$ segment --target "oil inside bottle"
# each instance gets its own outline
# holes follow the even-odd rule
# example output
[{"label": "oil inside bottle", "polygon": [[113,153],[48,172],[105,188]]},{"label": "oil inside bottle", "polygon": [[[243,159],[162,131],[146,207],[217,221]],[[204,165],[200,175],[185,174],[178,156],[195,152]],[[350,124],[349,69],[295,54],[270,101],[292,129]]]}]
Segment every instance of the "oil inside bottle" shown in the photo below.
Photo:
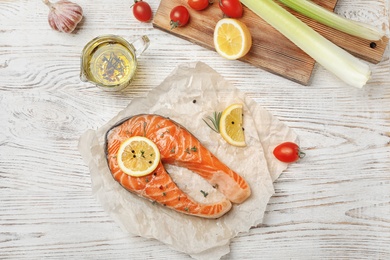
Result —
[{"label": "oil inside bottle", "polygon": [[119,43],[115,42],[106,42],[100,44],[91,52],[87,66],[88,67],[87,72],[90,79],[96,83],[101,85],[110,87],[118,85],[130,81],[134,74],[136,69],[135,59],[132,53],[126,47]]}]

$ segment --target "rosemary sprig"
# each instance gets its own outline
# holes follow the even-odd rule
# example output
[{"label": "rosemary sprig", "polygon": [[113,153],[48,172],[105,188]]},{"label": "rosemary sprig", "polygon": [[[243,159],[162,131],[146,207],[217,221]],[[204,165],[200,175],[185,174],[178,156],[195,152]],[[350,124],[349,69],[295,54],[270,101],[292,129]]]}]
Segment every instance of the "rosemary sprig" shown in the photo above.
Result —
[{"label": "rosemary sprig", "polygon": [[205,117],[212,123],[207,122],[204,118],[203,120],[206,124],[208,126],[214,131],[217,133],[221,132],[220,131],[219,127],[219,123],[221,118],[222,112],[214,112],[213,115],[213,117],[209,116]]}]

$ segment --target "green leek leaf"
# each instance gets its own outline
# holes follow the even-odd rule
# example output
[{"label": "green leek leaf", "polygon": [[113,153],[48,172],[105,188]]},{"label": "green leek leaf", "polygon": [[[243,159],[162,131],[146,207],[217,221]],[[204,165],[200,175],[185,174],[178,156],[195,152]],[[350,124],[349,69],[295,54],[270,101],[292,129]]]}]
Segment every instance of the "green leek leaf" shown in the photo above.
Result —
[{"label": "green leek leaf", "polygon": [[346,51],[332,43],[296,17],[272,0],[241,0],[242,3],[255,13],[290,40],[315,60],[326,69],[348,84],[352,86],[360,88],[364,86],[370,78],[371,72],[369,65],[361,61]]},{"label": "green leek leaf", "polygon": [[290,8],[300,13],[317,21],[330,27],[354,36],[369,40],[376,41],[381,39],[385,34],[385,32],[371,25],[357,21],[345,18],[316,4],[311,1],[305,0],[277,0]]}]

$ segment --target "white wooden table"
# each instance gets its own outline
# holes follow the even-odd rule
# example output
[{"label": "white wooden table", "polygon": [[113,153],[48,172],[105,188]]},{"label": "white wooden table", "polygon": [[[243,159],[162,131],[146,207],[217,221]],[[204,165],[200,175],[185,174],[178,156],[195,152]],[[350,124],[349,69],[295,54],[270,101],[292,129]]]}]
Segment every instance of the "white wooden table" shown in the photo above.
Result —
[{"label": "white wooden table", "polygon": [[[291,165],[275,183],[276,194],[270,200],[263,224],[233,239],[230,253],[224,259],[379,259],[390,259],[390,64],[388,47],[381,63],[372,66],[373,78],[363,89],[356,89],[345,85],[321,67],[316,65],[310,86],[302,86],[239,61],[228,61],[211,51],[153,28],[151,23],[140,23],[133,18],[130,8],[132,1],[77,0],[84,10],[85,18],[76,33],[69,35],[51,30],[47,22],[48,8],[40,1],[14,0],[0,0],[0,259],[7,259],[190,259],[188,255],[172,250],[160,242],[124,233],[106,213],[91,194],[89,170],[76,149],[80,135],[88,129],[97,129],[124,108],[133,98],[142,96],[155,87],[181,63],[203,61],[297,132],[307,155],[301,162]],[[108,33],[121,35],[131,40],[145,34],[149,36],[152,44],[139,61],[140,68],[132,86],[122,93],[108,93],[79,80],[80,49],[93,37]],[[336,12],[355,19],[385,27],[389,36],[389,0],[339,0]],[[153,10],[157,9],[159,1],[149,0]]]}]

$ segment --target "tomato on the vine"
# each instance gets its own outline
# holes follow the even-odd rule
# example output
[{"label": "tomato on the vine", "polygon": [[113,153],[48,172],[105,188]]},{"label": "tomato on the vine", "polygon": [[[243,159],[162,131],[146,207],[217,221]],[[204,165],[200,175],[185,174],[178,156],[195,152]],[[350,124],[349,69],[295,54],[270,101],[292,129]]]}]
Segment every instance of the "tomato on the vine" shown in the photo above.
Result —
[{"label": "tomato on the vine", "polygon": [[133,7],[133,14],[135,18],[139,21],[143,22],[147,22],[151,20],[152,16],[152,11],[150,6],[148,3],[141,0],[135,0],[135,4],[131,7]]},{"label": "tomato on the vine", "polygon": [[241,2],[238,0],[219,0],[219,6],[223,13],[227,16],[231,18],[241,18],[243,14],[243,8]]},{"label": "tomato on the vine", "polygon": [[193,9],[198,11],[206,9],[209,5],[210,4],[209,0],[188,0],[188,5]]},{"label": "tomato on the vine", "polygon": [[281,161],[287,163],[291,163],[297,161],[305,156],[305,153],[301,151],[301,150],[298,145],[292,142],[285,142],[280,144],[274,149],[273,153],[276,158]]},{"label": "tomato on the vine", "polygon": [[177,6],[173,8],[170,13],[170,20],[171,29],[173,29],[177,27],[181,27],[186,25],[188,23],[190,16],[189,12],[186,7],[182,6]]}]

